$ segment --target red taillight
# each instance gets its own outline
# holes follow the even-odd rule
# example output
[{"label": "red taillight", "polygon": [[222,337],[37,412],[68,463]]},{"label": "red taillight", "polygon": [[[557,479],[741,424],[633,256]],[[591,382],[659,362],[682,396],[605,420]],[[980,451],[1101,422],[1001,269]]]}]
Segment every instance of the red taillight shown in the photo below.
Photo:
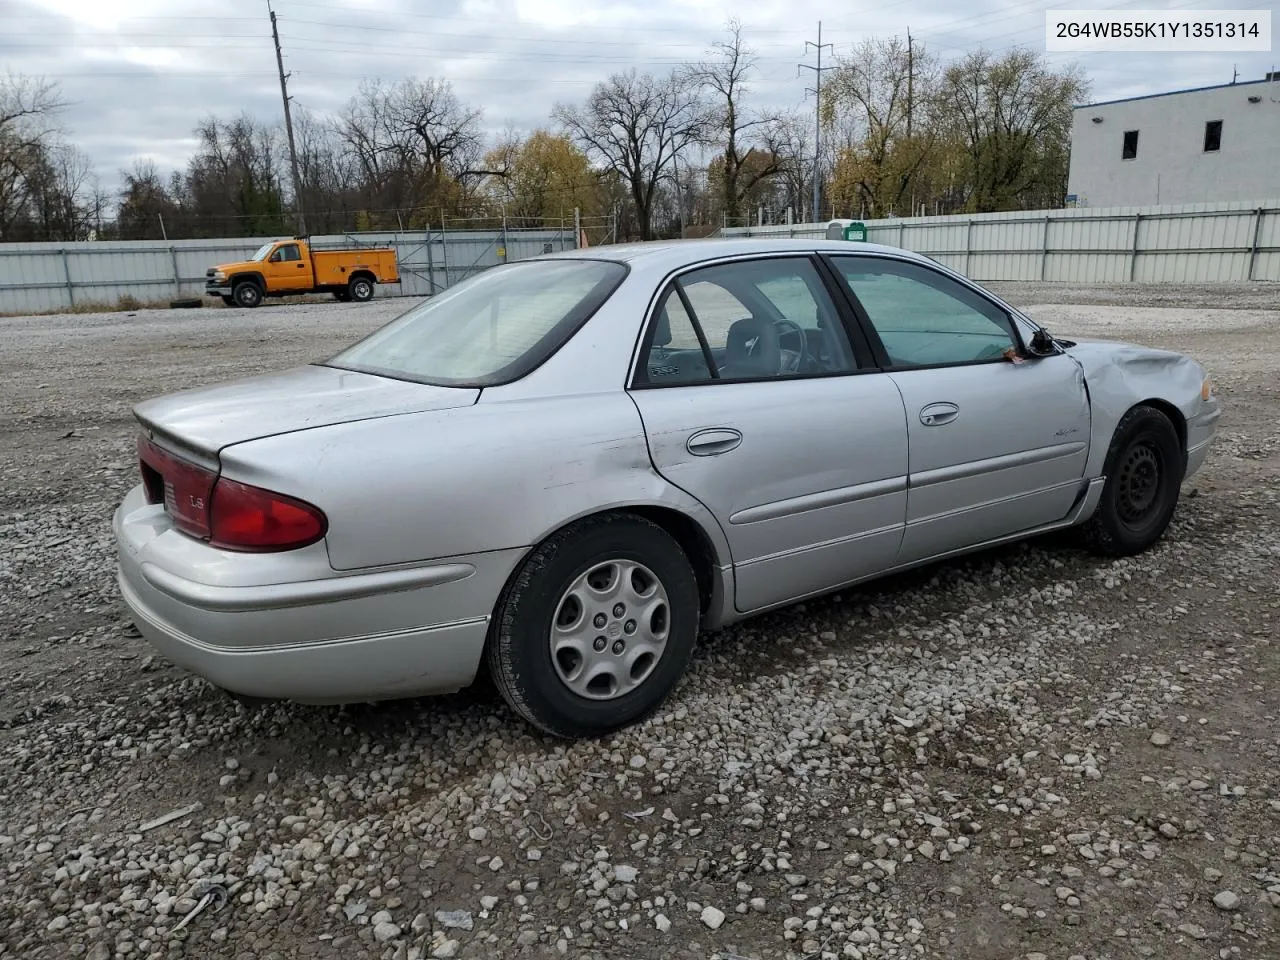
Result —
[{"label": "red taillight", "polygon": [[138,451],[147,499],[150,503],[163,503],[175,527],[185,533],[203,539],[210,535],[208,505],[217,476],[215,472],[176,457],[152,442],[149,438],[143,436],[138,439]]},{"label": "red taillight", "polygon": [[246,551],[269,551],[301,548],[324,538],[328,521],[319,509],[302,501],[278,493],[223,478],[219,478],[214,488],[210,513],[211,545],[227,549]]},{"label": "red taillight", "polygon": [[213,471],[175,456],[143,436],[138,439],[138,450],[146,498],[149,503],[163,503],[176,529],[220,548],[241,551],[277,551],[301,548],[322,539],[327,531],[327,519],[319,509],[305,502],[268,490],[220,477]]}]

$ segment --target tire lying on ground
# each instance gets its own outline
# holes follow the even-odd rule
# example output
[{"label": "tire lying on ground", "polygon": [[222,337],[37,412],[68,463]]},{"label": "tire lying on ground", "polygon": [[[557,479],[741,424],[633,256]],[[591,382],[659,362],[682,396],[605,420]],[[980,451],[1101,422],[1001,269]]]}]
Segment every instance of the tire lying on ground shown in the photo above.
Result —
[{"label": "tire lying on ground", "polygon": [[203,305],[203,301],[199,298],[183,298],[170,301],[169,308],[174,309],[185,309],[198,308]]}]

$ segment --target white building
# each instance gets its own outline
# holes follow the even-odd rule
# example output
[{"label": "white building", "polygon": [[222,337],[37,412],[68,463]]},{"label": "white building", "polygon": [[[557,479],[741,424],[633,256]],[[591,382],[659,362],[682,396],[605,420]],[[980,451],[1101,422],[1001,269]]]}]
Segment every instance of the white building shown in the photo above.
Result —
[{"label": "white building", "polygon": [[1081,206],[1100,207],[1235,201],[1274,201],[1280,198],[1280,72],[1267,74],[1267,79],[1077,106],[1074,110],[1067,203]]}]

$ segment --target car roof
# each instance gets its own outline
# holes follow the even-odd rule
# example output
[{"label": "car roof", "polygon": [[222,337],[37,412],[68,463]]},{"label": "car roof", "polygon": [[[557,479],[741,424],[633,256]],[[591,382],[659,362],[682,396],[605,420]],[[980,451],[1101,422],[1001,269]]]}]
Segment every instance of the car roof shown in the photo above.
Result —
[{"label": "car roof", "polygon": [[732,238],[728,239],[694,239],[640,242],[574,249],[548,255],[537,259],[592,259],[616,261],[633,265],[656,266],[674,269],[716,259],[741,255],[780,253],[804,253],[885,254],[923,262],[928,259],[919,254],[899,248],[866,242],[818,239],[766,238]]}]

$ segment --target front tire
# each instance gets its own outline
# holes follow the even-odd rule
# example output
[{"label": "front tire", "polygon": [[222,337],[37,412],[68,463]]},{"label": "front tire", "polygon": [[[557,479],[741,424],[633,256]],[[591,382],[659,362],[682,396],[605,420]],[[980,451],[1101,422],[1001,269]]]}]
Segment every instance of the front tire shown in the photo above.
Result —
[{"label": "front tire", "polygon": [[681,547],[661,527],[635,516],[614,514],[585,519],[548,538],[526,558],[499,604],[487,648],[488,665],[496,687],[513,710],[539,729],[564,739],[599,736],[635,723],[654,712],[678,683],[692,654],[700,621],[700,599],[694,573]]},{"label": "front tire", "polygon": [[233,297],[237,305],[244,308],[253,308],[258,306],[262,303],[263,297],[262,291],[258,284],[252,281],[242,281],[233,288]]},{"label": "front tire", "polygon": [[1164,413],[1150,406],[1137,406],[1126,413],[1117,426],[1108,453],[1105,469],[1107,477],[1099,505],[1083,528],[1086,544],[1095,553],[1114,557],[1134,555],[1147,550],[1163,536],[1175,511],[1185,470],[1185,460],[1177,430]]}]

